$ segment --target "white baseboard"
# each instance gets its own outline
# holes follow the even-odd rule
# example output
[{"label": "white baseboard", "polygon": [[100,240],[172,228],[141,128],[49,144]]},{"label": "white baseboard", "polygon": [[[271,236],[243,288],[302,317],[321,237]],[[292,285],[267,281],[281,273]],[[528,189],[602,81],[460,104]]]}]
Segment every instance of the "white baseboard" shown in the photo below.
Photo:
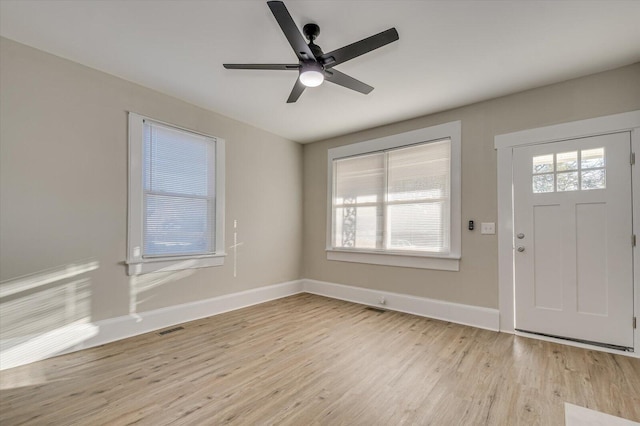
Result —
[{"label": "white baseboard", "polygon": [[[145,312],[138,313],[97,321],[84,325],[82,330],[86,339],[69,339],[65,337],[64,341],[55,338],[61,333],[36,336],[17,345],[4,344],[0,346],[2,350],[0,354],[0,370],[19,366],[51,357],[97,346],[183,323],[262,303],[296,294],[302,292],[302,281],[296,280],[225,295],[204,300],[182,304]],[[54,347],[56,351],[44,351],[44,349]],[[55,345],[52,339],[58,341],[59,345]],[[91,333],[85,331],[89,326]]]},{"label": "white baseboard", "polygon": [[99,321],[95,323],[99,328],[98,334],[94,337],[71,349],[65,353],[96,346],[179,324],[243,308],[292,295],[302,292],[302,284],[301,280],[296,280],[220,296],[212,298],[130,315]]},{"label": "white baseboard", "polygon": [[[309,293],[320,295],[333,298],[417,315],[495,331],[499,331],[499,311],[494,309],[454,303],[438,300],[402,294],[313,280],[303,279],[303,291]],[[380,298],[384,298],[385,304],[380,303]]]},{"label": "white baseboard", "polygon": [[[92,322],[88,321],[41,335],[36,335],[13,342],[0,342],[0,370],[15,367],[55,356],[93,347],[191,321],[258,304],[304,292],[372,306],[382,306],[386,309],[497,331],[499,327],[499,317],[498,310],[494,309],[465,305],[401,294],[306,279],[302,279],[263,287],[189,303]],[[380,305],[379,300],[382,296],[385,300],[385,305]]]}]

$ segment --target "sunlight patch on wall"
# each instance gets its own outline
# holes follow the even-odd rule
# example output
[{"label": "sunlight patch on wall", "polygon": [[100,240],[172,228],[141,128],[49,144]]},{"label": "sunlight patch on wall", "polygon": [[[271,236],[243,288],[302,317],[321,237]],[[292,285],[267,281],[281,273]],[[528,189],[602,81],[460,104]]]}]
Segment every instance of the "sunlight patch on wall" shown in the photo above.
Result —
[{"label": "sunlight patch on wall", "polygon": [[91,324],[91,279],[84,275],[99,268],[98,261],[86,261],[78,264],[70,264],[0,283],[0,361],[0,370],[7,369],[48,358],[76,345],[98,334],[98,327]]},{"label": "sunlight patch on wall", "polygon": [[[131,276],[129,281],[130,289],[129,313],[134,316],[139,310],[140,305],[153,298],[153,294],[148,292],[151,290],[169,283],[183,279],[193,274],[197,269],[187,269],[196,267],[197,263],[197,259],[192,259],[183,261],[176,265],[172,265],[172,269],[182,269],[180,270],[159,271],[140,275]],[[136,315],[138,322],[142,320]]]}]

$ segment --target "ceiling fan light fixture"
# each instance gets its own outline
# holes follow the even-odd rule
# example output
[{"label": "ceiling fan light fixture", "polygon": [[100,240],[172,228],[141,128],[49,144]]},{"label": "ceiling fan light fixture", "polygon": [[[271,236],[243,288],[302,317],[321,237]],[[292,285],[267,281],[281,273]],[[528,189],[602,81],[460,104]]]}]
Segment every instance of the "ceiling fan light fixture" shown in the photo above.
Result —
[{"label": "ceiling fan light fixture", "polygon": [[320,85],[324,80],[324,76],[322,72],[315,70],[307,70],[301,72],[299,78],[302,84],[308,87],[316,87]]}]

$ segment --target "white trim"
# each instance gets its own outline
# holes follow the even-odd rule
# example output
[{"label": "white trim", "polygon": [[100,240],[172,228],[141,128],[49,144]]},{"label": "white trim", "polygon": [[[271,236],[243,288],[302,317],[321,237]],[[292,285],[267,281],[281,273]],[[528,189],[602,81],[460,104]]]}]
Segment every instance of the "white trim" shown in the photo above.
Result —
[{"label": "white trim", "polygon": [[[128,262],[141,257],[141,252],[134,253],[133,247],[138,247],[139,252],[143,239],[143,230],[142,221],[144,204],[142,200],[143,188],[143,167],[142,162],[143,157],[140,146],[141,142],[135,143],[132,141],[143,141],[143,124],[144,117],[129,111],[128,118],[128,206],[127,210],[128,214],[127,221],[128,225],[127,240],[127,251],[126,258]],[[132,274],[128,271],[128,275]]]},{"label": "white trim", "polygon": [[331,162],[335,159],[348,157],[365,153],[381,151],[424,142],[435,141],[443,139],[452,138],[461,133],[461,120],[450,122],[437,125],[371,140],[350,144],[329,149],[329,157]]},{"label": "white trim", "polygon": [[[393,266],[400,266],[458,271],[461,254],[461,236],[462,230],[461,211],[461,120],[446,123],[380,138],[328,149],[327,196],[327,218],[326,241],[327,259],[351,262],[379,264]],[[361,252],[361,256],[357,256],[352,252],[345,256],[339,248],[334,248],[332,244],[333,202],[333,163],[335,159],[373,152],[382,151],[424,142],[437,141],[444,139],[450,139],[450,237],[450,249],[447,258],[426,254],[422,257],[432,257],[434,262],[427,262],[422,259],[415,261],[419,257],[411,254],[388,253],[384,254]],[[398,259],[402,257],[408,257],[403,261]]]},{"label": "white trim", "polygon": [[[158,309],[84,324],[72,324],[50,332],[44,336],[36,336],[31,340],[26,339],[18,348],[9,341],[0,341],[0,347],[9,348],[1,352],[2,363],[0,369],[6,369],[60,355],[105,344],[187,322],[216,315],[234,310],[301,293],[303,286],[301,280],[296,280],[192,302]],[[47,344],[43,346],[43,337]]]},{"label": "white trim", "polygon": [[[13,342],[6,341],[0,342],[0,347],[8,348],[12,353],[3,351],[1,369],[14,367],[56,356],[101,345],[191,321],[216,315],[273,300],[305,292],[366,305],[379,306],[381,296],[385,299],[384,308],[416,315],[495,331],[499,329],[498,311],[494,309],[454,303],[408,295],[306,279],[302,279],[258,288],[202,300],[114,318],[79,324],[72,324],[68,331],[65,327],[49,333],[46,346],[41,345],[41,335],[31,341],[27,338],[23,339],[23,348],[16,348]],[[15,356],[26,351],[29,356]],[[11,359],[5,358],[7,354],[11,355]]]},{"label": "white trim", "polygon": [[[638,162],[640,159],[640,119],[638,119],[638,127],[632,130],[631,135],[631,147],[636,156],[636,163],[632,168],[632,186],[633,208],[633,234],[640,237],[640,165]],[[640,358],[640,250],[637,245],[633,251],[634,273],[634,315],[636,319],[637,325],[634,331],[634,349]]]},{"label": "white trim", "polygon": [[216,256],[225,256],[225,222],[226,186],[225,182],[226,170],[226,143],[224,139],[216,138],[215,165],[215,192],[216,196],[215,201],[215,243]]},{"label": "white trim", "polygon": [[514,280],[513,254],[514,246],[513,213],[512,174],[512,149],[499,149],[497,153],[498,211],[498,257],[499,263],[498,268],[499,292],[500,331],[514,332],[515,317],[514,302],[515,295],[513,290]]},{"label": "white trim", "polygon": [[98,321],[94,324],[98,326],[99,332],[95,337],[84,342],[63,353],[66,353],[100,345],[195,320],[212,316],[293,295],[302,292],[302,284],[300,280],[291,281],[220,296],[202,300],[114,318]]},{"label": "white trim", "polygon": [[145,259],[144,262],[127,262],[127,273],[129,276],[155,272],[179,271],[179,270],[221,266],[224,264],[225,252],[220,254],[197,257],[186,256],[184,257],[171,257],[149,258]]},{"label": "white trim", "polygon": [[[495,136],[494,145],[498,152],[497,172],[498,180],[498,239],[500,331],[514,333],[514,268],[513,193],[512,155],[514,147],[543,143],[621,132],[631,132],[632,150],[640,155],[640,110],[572,122]],[[632,172],[632,189],[634,216],[634,234],[640,235],[640,173],[636,172],[637,163]],[[634,315],[640,319],[640,257],[639,250],[634,248]],[[637,354],[640,343],[640,327],[634,331],[634,348]],[[593,350],[603,350],[600,346],[585,345],[579,347],[586,347]],[[569,344],[566,340],[556,339],[558,343]],[[629,355],[628,351],[623,353]]]},{"label": "white trim", "polygon": [[[128,275],[134,275],[155,272],[219,266],[224,265],[225,250],[224,231],[225,195],[225,140],[188,129],[173,125],[134,113],[129,111],[128,116],[129,174],[128,179],[128,225],[126,262]],[[143,258],[141,249],[143,241],[143,220],[144,200],[142,163],[143,159],[143,128],[145,120],[183,131],[191,133],[215,143],[215,243],[214,253],[206,255],[182,256],[162,256],[154,258]]]},{"label": "white trim", "polygon": [[544,143],[556,142],[568,139],[572,139],[626,131],[630,131],[639,125],[640,121],[640,110],[606,116],[570,122],[538,128],[531,129],[505,134],[495,136],[494,141],[494,148],[498,150],[511,147]]},{"label": "white trim", "polygon": [[[303,279],[303,288],[304,292],[371,306],[375,306],[387,309],[411,314],[495,331],[499,331],[499,314],[497,309],[460,304],[410,295],[383,291],[307,279]],[[383,297],[385,304],[379,303]]]},{"label": "white trim", "polygon": [[[1,370],[72,352],[97,346],[191,321],[224,313],[301,293],[308,293],[386,309],[494,331],[507,331],[501,328],[499,311],[495,309],[455,303],[409,295],[307,279],[301,279],[258,288],[150,311],[82,324],[72,324],[74,335],[83,335],[85,339],[71,347],[67,344],[57,352],[48,351],[37,353],[29,350],[29,357],[12,357],[9,364],[3,352]],[[515,334],[589,349],[593,349],[640,358],[640,354],[611,350],[573,342],[516,332]],[[67,330],[63,328],[50,334],[54,344],[58,335],[65,334]],[[7,347],[9,342],[0,342],[0,346]],[[384,304],[380,304],[380,299],[384,298]],[[42,349],[41,345],[31,346]]]},{"label": "white trim", "polygon": [[459,271],[459,258],[443,257],[439,257],[431,255],[419,255],[400,253],[380,253],[361,251],[346,251],[335,249],[327,250],[327,260],[334,261],[339,261],[382,265],[426,269],[433,269],[451,271]]}]

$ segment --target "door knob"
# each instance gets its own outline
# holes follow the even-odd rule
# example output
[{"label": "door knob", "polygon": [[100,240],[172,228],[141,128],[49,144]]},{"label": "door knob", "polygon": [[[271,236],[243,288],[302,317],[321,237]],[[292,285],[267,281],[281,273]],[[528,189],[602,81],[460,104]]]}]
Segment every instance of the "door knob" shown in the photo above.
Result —
[{"label": "door knob", "polygon": [[520,234],[517,234],[517,237],[518,239],[522,239],[526,236],[522,233],[518,233]]},{"label": "door knob", "polygon": [[521,246],[519,246],[518,248],[517,246],[517,251],[519,252],[523,252],[525,251],[525,247]]}]

